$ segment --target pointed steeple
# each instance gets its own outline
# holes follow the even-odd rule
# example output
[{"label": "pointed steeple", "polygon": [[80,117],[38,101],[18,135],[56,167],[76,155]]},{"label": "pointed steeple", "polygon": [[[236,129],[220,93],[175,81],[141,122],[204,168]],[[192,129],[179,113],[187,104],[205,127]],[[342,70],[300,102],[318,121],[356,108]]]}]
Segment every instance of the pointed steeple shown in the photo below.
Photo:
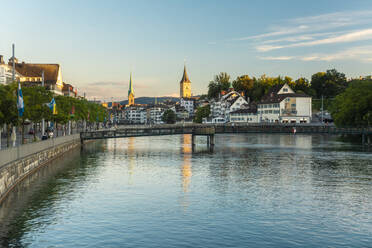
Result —
[{"label": "pointed steeple", "polygon": [[128,106],[130,106],[134,105],[134,96],[135,98],[134,93],[132,79],[132,73],[130,73],[130,79],[128,93]]},{"label": "pointed steeple", "polygon": [[134,96],[134,93],[132,81],[132,73],[130,73],[130,79],[128,92],[128,96],[132,93]]},{"label": "pointed steeple", "polygon": [[186,65],[184,65],[184,70],[182,79],[181,79],[180,83],[186,82],[190,82],[189,78],[186,71]]}]

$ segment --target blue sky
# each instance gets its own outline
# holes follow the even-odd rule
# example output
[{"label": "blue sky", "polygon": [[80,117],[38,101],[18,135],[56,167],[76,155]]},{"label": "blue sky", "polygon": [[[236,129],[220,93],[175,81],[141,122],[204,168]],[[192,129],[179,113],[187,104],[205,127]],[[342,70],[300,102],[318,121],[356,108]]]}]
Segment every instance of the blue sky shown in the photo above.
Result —
[{"label": "blue sky", "polygon": [[26,62],[61,64],[64,82],[73,84],[81,94],[87,92],[88,97],[103,99],[127,99],[129,75],[132,69],[136,96],[151,96],[178,95],[183,66],[185,59],[194,94],[206,93],[209,81],[217,74],[223,71],[229,73],[233,79],[240,75],[246,74],[257,77],[263,74],[270,76],[288,75],[295,79],[301,76],[310,78],[313,73],[333,68],[345,73],[349,77],[372,74],[372,1],[351,1],[347,0],[329,1],[206,1],[140,1],[85,1],[81,0],[47,1],[10,1],[6,0],[1,2],[0,52],[7,60],[11,55],[11,44],[16,43],[16,57]]}]

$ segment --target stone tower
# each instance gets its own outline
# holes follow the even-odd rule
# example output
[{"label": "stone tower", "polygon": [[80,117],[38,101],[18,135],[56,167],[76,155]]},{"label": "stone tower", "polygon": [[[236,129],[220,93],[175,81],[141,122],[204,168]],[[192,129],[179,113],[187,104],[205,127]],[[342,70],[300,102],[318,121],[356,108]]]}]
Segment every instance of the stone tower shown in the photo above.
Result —
[{"label": "stone tower", "polygon": [[184,69],[183,76],[180,82],[180,98],[190,98],[191,96],[191,81],[190,81],[186,71],[186,66],[184,66]]},{"label": "stone tower", "polygon": [[130,75],[129,89],[128,92],[128,106],[130,106],[134,105],[134,97],[135,97],[133,88],[132,79],[132,72]]}]

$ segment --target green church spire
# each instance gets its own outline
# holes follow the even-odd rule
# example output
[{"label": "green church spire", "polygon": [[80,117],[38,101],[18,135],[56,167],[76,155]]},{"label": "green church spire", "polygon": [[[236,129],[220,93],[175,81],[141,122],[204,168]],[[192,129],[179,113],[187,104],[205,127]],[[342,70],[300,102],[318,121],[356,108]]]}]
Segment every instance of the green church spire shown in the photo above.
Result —
[{"label": "green church spire", "polygon": [[128,96],[132,93],[134,96],[134,93],[132,81],[132,73],[130,73],[130,80],[129,85]]}]

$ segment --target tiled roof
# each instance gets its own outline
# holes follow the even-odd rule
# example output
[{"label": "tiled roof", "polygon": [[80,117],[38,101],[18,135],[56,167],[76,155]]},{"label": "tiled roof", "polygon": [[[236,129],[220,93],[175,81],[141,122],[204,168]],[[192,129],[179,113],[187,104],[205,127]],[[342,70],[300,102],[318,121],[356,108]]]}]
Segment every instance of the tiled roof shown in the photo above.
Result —
[{"label": "tiled roof", "polygon": [[44,76],[46,85],[47,84],[54,84],[57,82],[59,69],[59,64],[41,64],[21,63],[16,63],[15,66],[16,71],[25,77],[41,77],[42,75],[42,71],[44,71]]},{"label": "tiled roof", "polygon": [[309,97],[309,96],[305,94],[293,93],[289,93],[287,94],[280,94],[266,95],[259,103],[259,104],[272,103],[279,103],[283,100],[288,97]]}]

